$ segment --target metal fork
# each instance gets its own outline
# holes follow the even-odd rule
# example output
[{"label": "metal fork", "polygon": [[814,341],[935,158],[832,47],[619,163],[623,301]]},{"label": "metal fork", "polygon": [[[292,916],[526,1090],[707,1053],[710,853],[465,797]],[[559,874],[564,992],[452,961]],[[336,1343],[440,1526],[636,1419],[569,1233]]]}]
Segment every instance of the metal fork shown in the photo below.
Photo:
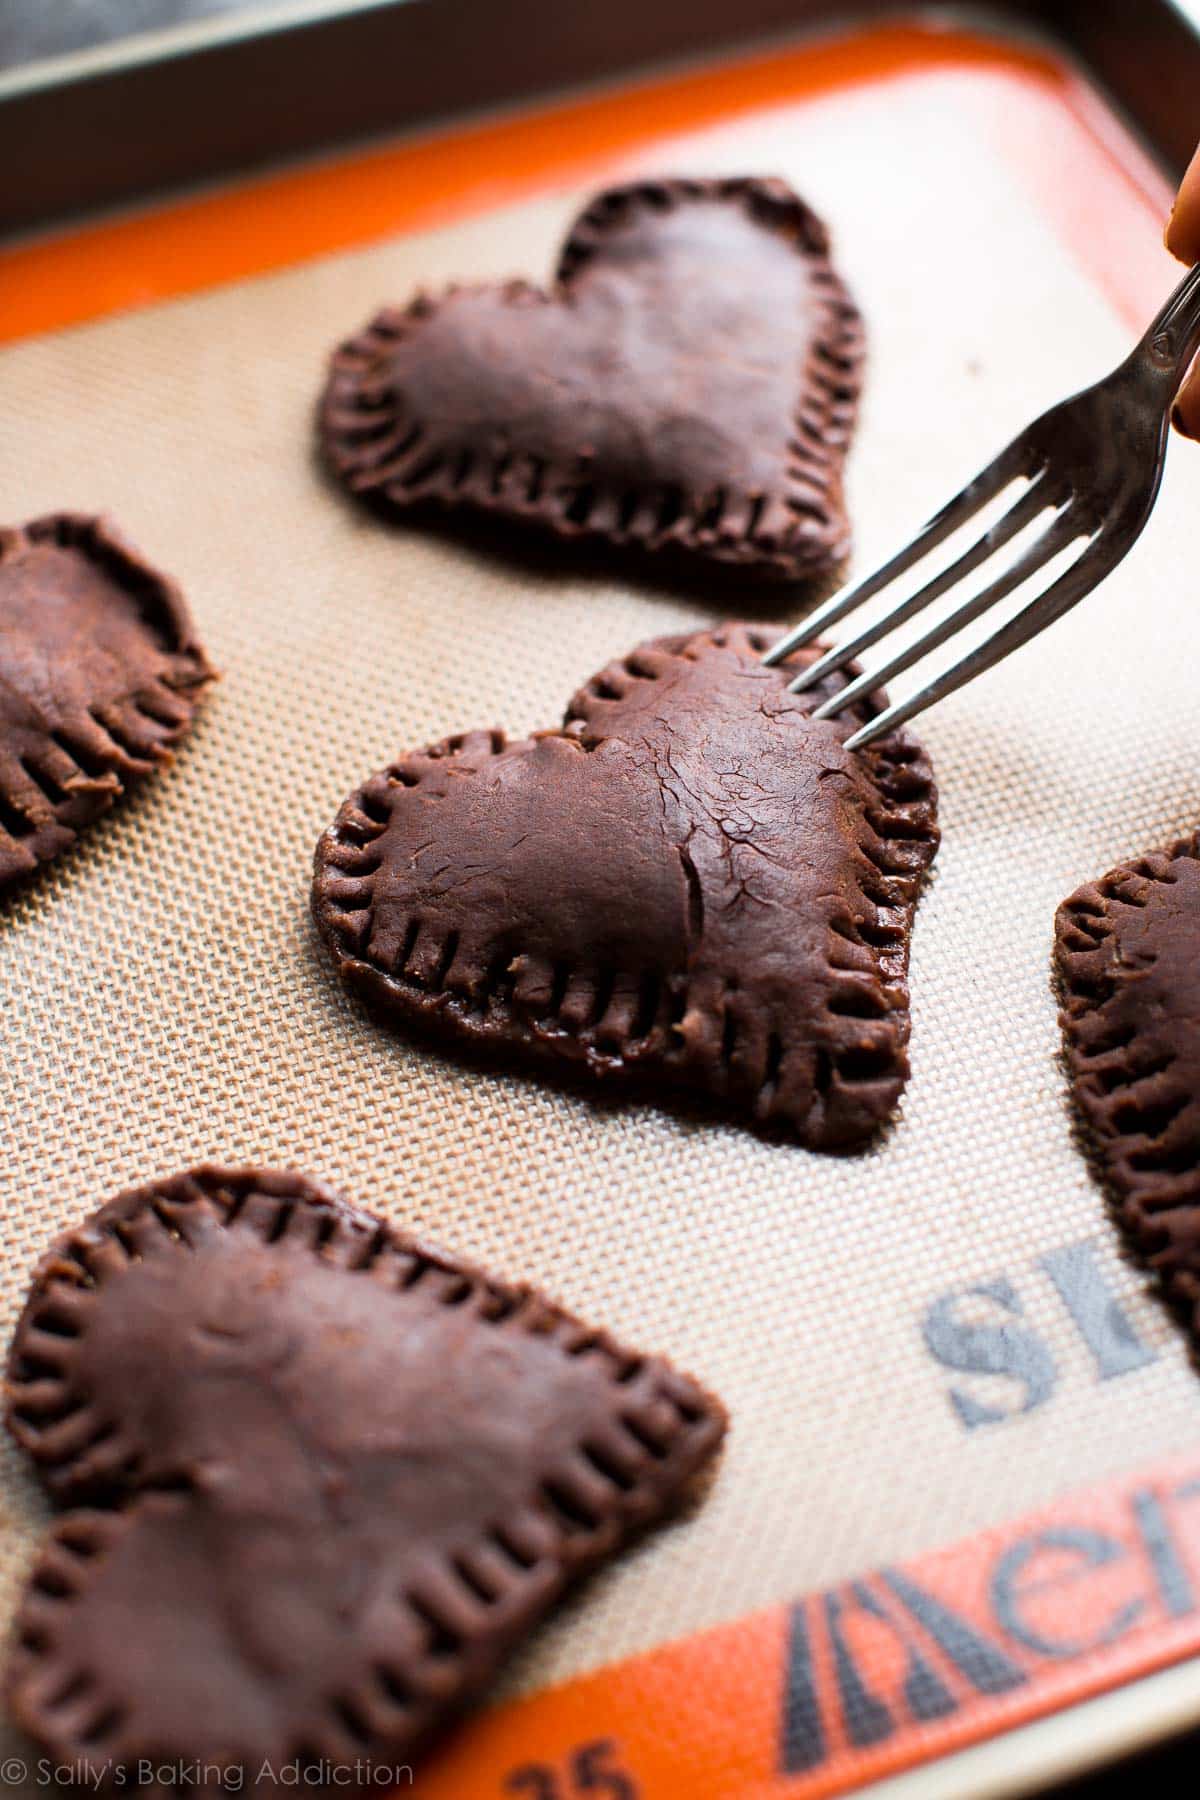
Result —
[{"label": "metal fork", "polygon": [[808,666],[788,686],[801,693],[845,666],[985,566],[995,553],[1048,510],[1054,516],[1011,566],[881,666],[853,679],[814,711],[817,719],[835,716],[957,635],[1078,540],[1086,540],[1077,560],[990,636],[912,696],[888,708],[846,739],[847,749],[862,748],[969,682],[1062,616],[1110,573],[1142,533],[1160,488],[1173,400],[1200,345],[1200,269],[1197,263],[1183,279],[1129,357],[1104,380],[1042,414],[919,531],[911,543],[870,575],[843,588],[768,651],[762,661],[774,665],[887,588],[1020,478],[1028,484],[1005,513],[950,565],[876,621]]}]

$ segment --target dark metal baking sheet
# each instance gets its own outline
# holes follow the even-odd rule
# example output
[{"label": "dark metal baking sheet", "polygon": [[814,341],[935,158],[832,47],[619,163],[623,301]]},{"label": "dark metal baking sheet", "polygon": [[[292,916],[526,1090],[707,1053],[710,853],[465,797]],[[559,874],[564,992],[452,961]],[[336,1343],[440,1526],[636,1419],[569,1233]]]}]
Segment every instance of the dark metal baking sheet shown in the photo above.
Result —
[{"label": "dark metal baking sheet", "polygon": [[[198,0],[203,16],[179,17],[186,0],[139,0],[138,24],[158,27],[0,69],[0,232],[10,232],[373,135],[449,124],[472,112],[529,101],[564,88],[623,77],[665,62],[728,54],[765,36],[914,14],[895,0],[869,0],[848,9],[825,0],[606,0],[606,4],[563,4],[563,0],[260,0],[232,8],[227,0]],[[982,8],[927,4],[920,14],[999,31],[1036,31],[1070,51],[1117,103],[1168,167],[1181,167],[1194,142],[1200,74],[1200,35],[1171,0],[1005,0]],[[46,0],[4,0],[15,38],[21,12]],[[69,19],[30,42],[70,42]]]},{"label": "dark metal baking sheet", "polygon": [[[5,70],[110,44],[219,15],[247,15],[247,0],[52,0],[4,0],[0,8],[0,70]],[[260,0],[260,6],[286,6],[289,0]]]}]

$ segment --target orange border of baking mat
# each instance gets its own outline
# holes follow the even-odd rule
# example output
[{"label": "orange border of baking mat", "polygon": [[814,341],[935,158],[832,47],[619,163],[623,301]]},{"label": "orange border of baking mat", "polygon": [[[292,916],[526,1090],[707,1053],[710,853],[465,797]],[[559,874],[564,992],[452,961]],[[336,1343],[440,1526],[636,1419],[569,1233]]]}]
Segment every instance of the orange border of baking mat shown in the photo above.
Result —
[{"label": "orange border of baking mat", "polygon": [[1200,1651],[1200,1449],[1129,1477],[1107,1482],[965,1541],[670,1645],[478,1717],[418,1772],[421,1800],[818,1800],[924,1763],[1064,1708]]},{"label": "orange border of baking mat", "polygon": [[[1024,170],[1038,199],[1128,317],[1144,298],[1146,271],[1141,232],[1124,229],[1148,207],[1163,212],[1169,194],[1159,174],[1122,133],[1114,137],[1109,112],[1075,71],[1049,53],[1021,44],[915,24],[875,28],[727,63],[289,170],[68,232],[0,247],[0,343],[251,276],[392,233],[429,227],[560,182],[576,181],[638,149],[751,112],[795,103],[855,86],[940,71],[1002,73],[1020,86],[1026,105],[996,120],[1009,157]],[[1098,187],[1072,176],[1094,162],[1102,141],[1109,180]]]},{"label": "orange border of baking mat", "polygon": [[[939,1757],[1200,1652],[1200,1450],[1183,1460],[1103,1485],[960,1544],[692,1637],[475,1718],[420,1770],[422,1800],[818,1800]],[[1141,324],[1171,281],[1154,224],[1168,205],[1168,185],[1078,74],[1039,49],[916,26],[881,28],[801,46],[276,174],[153,210],[0,249],[0,342],[264,272],[398,231],[428,226],[559,183],[571,183],[662,143],[751,111],[785,106],[862,84],[935,75],[968,81],[975,120],[1029,187],[1031,197],[1131,324]]]}]

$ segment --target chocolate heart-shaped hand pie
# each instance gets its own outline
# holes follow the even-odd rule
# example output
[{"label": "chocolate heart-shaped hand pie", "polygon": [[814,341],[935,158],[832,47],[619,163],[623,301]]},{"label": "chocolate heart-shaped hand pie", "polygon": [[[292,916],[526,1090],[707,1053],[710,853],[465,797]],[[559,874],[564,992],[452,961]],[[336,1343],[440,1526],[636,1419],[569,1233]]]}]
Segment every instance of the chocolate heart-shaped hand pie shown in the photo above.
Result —
[{"label": "chocolate heart-shaped hand pie", "polygon": [[787,582],[826,571],[844,555],[849,535],[842,502],[842,466],[857,407],[862,323],[830,261],[826,228],[778,179],[648,181],[603,192],[570,230],[550,292],[519,282],[451,290],[383,313],[336,352],[319,416],[323,448],[332,467],[354,492],[396,509],[431,500],[537,524],[560,538],[582,537],[686,553]]},{"label": "chocolate heart-shaped hand pie", "polygon": [[875,707],[815,723],[810,710],[832,687],[796,697],[786,685],[814,651],[769,669],[759,659],[774,637],[763,627],[732,626],[651,642],[604,670],[571,701],[564,728],[511,744],[498,732],[475,732],[404,757],[352,795],[318,846],[313,903],[316,920],[343,976],[401,1023],[588,1072],[683,1091],[817,1147],[850,1146],[867,1140],[894,1107],[906,1077],[908,933],[921,878],[936,852],[935,797],[928,760],[913,738],[899,732],[857,756],[842,741]]},{"label": "chocolate heart-shaped hand pie", "polygon": [[721,1405],[661,1360],[636,1356],[528,1289],[509,1287],[412,1241],[297,1174],[205,1168],[122,1195],[59,1241],[40,1265],[11,1349],[9,1425],[67,1511],[39,1553],[21,1609],[7,1691],[16,1718],[59,1762],[103,1772],[109,1787],[137,1785],[139,1761],[255,1772],[290,1767],[368,1769],[317,1785],[371,1787],[370,1768],[400,1764],[473,1692],[575,1577],[674,1506],[724,1436]]},{"label": "chocolate heart-shaped hand pie", "polygon": [[1123,1201],[1122,1216],[1137,1249],[1161,1276],[1169,1293],[1192,1311],[1193,1330],[1200,1336],[1200,840],[1193,836],[1165,852],[1115,869],[1097,883],[1084,886],[1061,906],[1056,921],[1056,962],[1064,999],[1061,1019],[1075,1102],[1091,1137],[1104,1176]]},{"label": "chocolate heart-shaped hand pie", "polygon": [[170,759],[170,747],[186,732],[202,689],[214,679],[177,586],[141,559],[104,520],[66,514],[43,517],[20,529],[0,529],[0,888],[63,852],[85,826],[109,808],[128,783]]}]

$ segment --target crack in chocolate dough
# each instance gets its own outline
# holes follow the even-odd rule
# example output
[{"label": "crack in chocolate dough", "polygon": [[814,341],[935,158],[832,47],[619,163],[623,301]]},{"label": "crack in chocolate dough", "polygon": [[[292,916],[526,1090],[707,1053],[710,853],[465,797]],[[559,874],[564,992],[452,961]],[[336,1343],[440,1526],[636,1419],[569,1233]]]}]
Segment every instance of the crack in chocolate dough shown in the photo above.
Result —
[{"label": "crack in chocolate dough", "polygon": [[928,758],[911,735],[897,732],[861,756],[846,752],[842,739],[877,708],[879,696],[834,723],[809,716],[830,686],[800,697],[786,691],[804,656],[769,669],[760,660],[773,635],[766,627],[736,625],[651,641],[605,669],[572,699],[562,728],[510,743],[500,731],[474,731],[402,757],[351,795],[318,845],[312,907],[341,976],[397,1024],[514,1059],[679,1096],[825,1149],[866,1143],[891,1113],[906,1079],[908,937],[918,893],[937,846],[936,799]]}]

